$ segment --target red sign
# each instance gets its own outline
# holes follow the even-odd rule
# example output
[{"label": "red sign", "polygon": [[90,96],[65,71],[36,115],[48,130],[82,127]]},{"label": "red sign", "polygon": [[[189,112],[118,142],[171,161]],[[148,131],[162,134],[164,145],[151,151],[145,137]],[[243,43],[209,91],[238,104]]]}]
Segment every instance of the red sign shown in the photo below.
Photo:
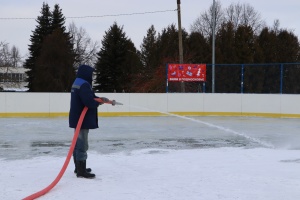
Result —
[{"label": "red sign", "polygon": [[206,81],[206,64],[168,64],[168,81]]}]

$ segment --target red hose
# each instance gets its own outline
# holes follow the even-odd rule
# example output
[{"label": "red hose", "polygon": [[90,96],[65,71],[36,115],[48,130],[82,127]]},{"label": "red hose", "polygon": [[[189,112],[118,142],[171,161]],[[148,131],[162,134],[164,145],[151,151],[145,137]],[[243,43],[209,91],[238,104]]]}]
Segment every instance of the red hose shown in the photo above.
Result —
[{"label": "red hose", "polygon": [[80,116],[73,138],[72,143],[65,161],[63,166],[61,170],[54,181],[48,186],[42,190],[24,198],[23,200],[32,200],[37,198],[45,194],[51,190],[60,180],[64,173],[69,163],[77,140],[83,120],[88,109],[89,108],[85,107],[84,108]]}]

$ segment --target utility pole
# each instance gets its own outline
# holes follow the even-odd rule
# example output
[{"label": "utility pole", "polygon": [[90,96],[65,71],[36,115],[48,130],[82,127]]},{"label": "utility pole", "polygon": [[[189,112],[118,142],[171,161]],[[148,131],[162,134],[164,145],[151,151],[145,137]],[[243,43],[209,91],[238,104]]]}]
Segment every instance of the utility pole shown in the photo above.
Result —
[{"label": "utility pole", "polygon": [[[183,53],[182,36],[181,19],[181,11],[180,7],[181,1],[179,0],[177,0],[177,4],[178,18],[178,29],[179,45],[179,63],[182,64],[183,62]],[[181,92],[184,93],[185,91],[185,86],[184,81],[181,81]]]},{"label": "utility pole", "polygon": [[215,93],[215,33],[216,19],[216,15],[215,0],[213,0],[212,17],[212,93]]}]

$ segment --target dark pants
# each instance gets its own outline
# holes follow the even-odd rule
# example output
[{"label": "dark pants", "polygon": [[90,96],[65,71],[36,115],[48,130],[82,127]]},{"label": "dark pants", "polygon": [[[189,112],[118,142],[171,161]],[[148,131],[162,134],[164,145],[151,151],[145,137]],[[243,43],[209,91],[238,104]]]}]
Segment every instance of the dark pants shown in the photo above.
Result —
[{"label": "dark pants", "polygon": [[75,147],[73,153],[74,158],[78,161],[85,161],[87,158],[87,151],[89,147],[88,142],[88,137],[89,129],[81,129],[78,136]]}]

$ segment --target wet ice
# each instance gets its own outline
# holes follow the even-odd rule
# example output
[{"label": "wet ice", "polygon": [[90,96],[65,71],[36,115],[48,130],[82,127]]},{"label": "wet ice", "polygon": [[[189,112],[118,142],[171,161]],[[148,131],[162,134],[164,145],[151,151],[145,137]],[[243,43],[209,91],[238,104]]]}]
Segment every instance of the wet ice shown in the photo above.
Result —
[{"label": "wet ice", "polygon": [[[102,199],[119,200],[123,199],[134,200],[163,200],[167,199],[178,200],[196,200],[200,199],[213,200],[237,199],[248,200],[294,200],[300,196],[300,179],[299,166],[300,154],[299,119],[236,117],[196,117],[182,118],[174,116],[165,117],[99,117],[99,129],[91,130],[89,135],[90,149],[88,153],[88,165],[98,177],[94,180],[77,179],[73,172],[74,166],[71,162],[58,185],[39,199]],[[68,118],[2,118],[0,122],[0,186],[1,190],[0,199],[21,199],[48,186],[54,179],[60,170],[63,164],[73,137],[73,130],[68,127]]]}]

